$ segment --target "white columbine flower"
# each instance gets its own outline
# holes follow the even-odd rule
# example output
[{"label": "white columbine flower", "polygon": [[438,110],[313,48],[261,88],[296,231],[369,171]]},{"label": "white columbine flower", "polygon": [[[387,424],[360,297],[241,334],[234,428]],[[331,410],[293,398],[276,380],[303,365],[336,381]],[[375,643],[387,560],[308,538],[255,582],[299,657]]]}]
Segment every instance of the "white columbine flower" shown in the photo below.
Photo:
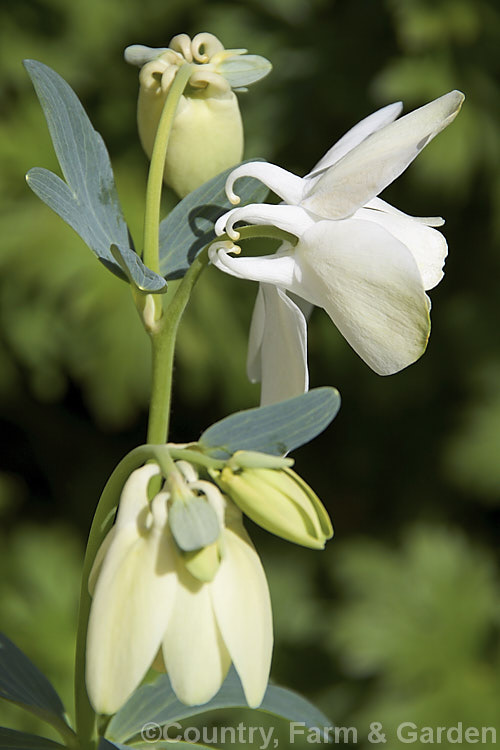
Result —
[{"label": "white columbine flower", "polygon": [[237,222],[275,226],[298,237],[297,245],[285,241],[274,255],[236,259],[227,253],[240,251],[233,243],[214,243],[210,255],[213,265],[234,276],[261,282],[250,333],[248,369],[251,380],[262,380],[262,404],[277,401],[307,391],[306,324],[303,301],[323,308],[352,347],[371,368],[383,376],[395,373],[417,360],[425,350],[430,330],[430,302],[425,292],[439,283],[447,250],[446,240],[434,227],[444,224],[441,218],[417,218],[406,215],[378,198],[379,193],[401,174],[429,141],[455,119],[465,98],[461,92],[455,90],[397,120],[403,104],[390,104],[360,122],[329,150],[308,176],[302,178],[266,162],[247,163],[233,170],[225,187],[232,204],[240,202],[233,188],[238,178],[249,175],[262,181],[284,201],[281,205],[255,204],[231,210],[218,220],[215,231],[237,241],[239,234],[234,227]]},{"label": "white columbine flower", "polygon": [[[149,464],[132,473],[124,487],[115,524],[99,550],[89,583],[93,596],[88,628],[86,680],[90,699],[97,713],[112,714],[121,707],[139,684],[152,664],[164,664],[178,698],[188,705],[205,703],[218,691],[232,662],[238,672],[249,705],[255,707],[261,703],[267,685],[272,651],[272,614],[266,578],[258,556],[242,524],[241,513],[212,483],[198,479],[192,467],[184,473],[190,490],[203,494],[217,512],[221,524],[216,572],[212,580],[203,582],[188,571],[194,570],[192,554],[187,557],[177,548],[168,525],[169,491],[160,491],[149,504],[147,493],[149,481],[160,472],[156,464]],[[200,554],[212,551],[207,546]]]}]

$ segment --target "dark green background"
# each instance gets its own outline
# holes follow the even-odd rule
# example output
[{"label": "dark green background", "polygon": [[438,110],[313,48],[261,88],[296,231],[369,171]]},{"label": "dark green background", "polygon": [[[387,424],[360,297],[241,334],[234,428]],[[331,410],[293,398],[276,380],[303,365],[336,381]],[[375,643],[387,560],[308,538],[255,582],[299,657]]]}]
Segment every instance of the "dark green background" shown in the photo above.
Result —
[{"label": "dark green background", "polygon": [[[324,554],[298,548],[250,528],[269,575],[275,612],[274,678],[309,695],[337,724],[356,724],[365,747],[368,723],[382,721],[389,735],[402,720],[424,725],[500,726],[498,542],[500,493],[500,404],[499,293],[500,105],[499,78],[500,10],[495,0],[249,0],[245,2],[196,2],[192,0],[4,0],[0,6],[0,398],[3,439],[1,457],[0,627],[42,667],[69,701],[79,570],[85,536],[99,492],[112,468],[125,452],[144,439],[149,371],[148,346],[125,285],[104,271],[80,240],[27,189],[22,175],[33,165],[57,169],[42,113],[20,60],[36,58],[56,69],[74,87],[109,147],[123,204],[135,238],[140,238],[147,165],[134,128],[138,73],[121,60],[124,47],[135,42],[165,47],[173,34],[212,31],[229,47],[244,47],[273,61],[273,74],[240,97],[246,132],[246,158],[260,156],[303,175],[346,129],[380,106],[402,98],[407,111],[457,87],[468,97],[460,116],[383,195],[399,208],[415,215],[443,215],[450,249],[445,278],[431,294],[433,329],[427,354],[408,370],[386,379],[374,375],[339,336],[324,313],[316,311],[309,326],[311,385],[336,385],[344,401],[338,418],[322,437],[296,454],[296,467],[323,497],[337,533]],[[244,360],[255,285],[227,278],[210,269],[202,280],[182,325],[176,369],[172,440],[189,441],[220,416],[258,403],[258,389],[245,381]],[[0,707],[5,724],[40,729],[8,708]]]}]

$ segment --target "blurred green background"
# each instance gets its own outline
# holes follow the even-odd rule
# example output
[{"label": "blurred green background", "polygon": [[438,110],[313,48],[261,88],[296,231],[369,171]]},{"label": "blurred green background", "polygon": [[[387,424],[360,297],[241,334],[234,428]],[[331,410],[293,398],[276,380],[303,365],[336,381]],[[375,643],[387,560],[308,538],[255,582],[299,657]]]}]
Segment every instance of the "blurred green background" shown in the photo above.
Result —
[{"label": "blurred green background", "polygon": [[[72,659],[80,568],[85,537],[100,490],[119,457],[145,438],[150,353],[125,284],[105,272],[76,235],[31,194],[22,177],[32,165],[57,169],[44,118],[20,60],[36,57],[58,71],[77,92],[109,148],[122,201],[133,233],[140,236],[147,165],[135,132],[137,72],[122,61],[123,48],[133,42],[163,47],[176,32],[212,31],[229,47],[244,47],[273,61],[274,73],[240,97],[246,132],[246,158],[261,156],[303,175],[352,124],[382,105],[402,98],[407,111],[457,87],[466,93],[467,101],[457,121],[431,144],[383,197],[412,215],[444,215],[450,251],[445,278],[433,293],[433,331],[426,356],[408,370],[387,379],[377,377],[352,352],[322,312],[315,311],[310,328],[311,385],[336,385],[344,398],[340,414],[325,434],[296,454],[296,467],[320,494],[332,516],[337,535],[323,554],[294,547],[250,527],[269,576],[275,612],[274,679],[311,697],[338,725],[359,727],[359,746],[366,747],[369,722],[383,722],[391,748],[394,729],[402,721],[429,725],[500,726],[500,593],[498,577],[500,494],[499,202],[500,198],[500,8],[496,0],[249,0],[243,2],[186,0],[4,0],[0,5],[0,357],[0,399],[3,436],[0,469],[0,626],[48,675],[71,706]],[[172,440],[195,440],[205,427],[229,412],[257,404],[259,390],[245,381],[244,360],[255,285],[226,278],[210,269],[202,280],[182,325],[176,368]],[[0,718],[7,725],[42,731],[40,725],[2,704]]]}]

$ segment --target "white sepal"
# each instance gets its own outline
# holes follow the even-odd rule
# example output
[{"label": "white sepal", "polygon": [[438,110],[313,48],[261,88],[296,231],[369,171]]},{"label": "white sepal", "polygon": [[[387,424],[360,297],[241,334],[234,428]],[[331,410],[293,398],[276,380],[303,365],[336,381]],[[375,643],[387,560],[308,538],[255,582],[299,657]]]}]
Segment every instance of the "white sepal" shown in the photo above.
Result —
[{"label": "white sepal", "polygon": [[261,381],[261,405],[269,404],[299,395],[307,391],[309,383],[307,364],[307,326],[305,318],[301,310],[281,288],[266,284],[261,284],[255,306],[250,330],[247,367],[249,379],[254,382]]},{"label": "white sepal", "polygon": [[338,222],[326,221],[319,222],[305,234],[296,249],[297,259],[301,266],[304,280],[339,330],[357,353],[373,370],[382,375],[393,374],[414,362],[425,350],[430,328],[427,299],[417,265],[410,251],[377,223],[352,219]]},{"label": "white sepal", "polygon": [[330,167],[369,136],[373,133],[392,122],[399,116],[403,107],[402,101],[386,106],[373,113],[362,120],[352,128],[330,148],[314,167],[306,178],[314,178],[321,172]]},{"label": "white sepal", "polygon": [[160,645],[172,610],[177,582],[172,546],[167,537],[165,520],[167,496],[162,492],[154,499],[151,513],[144,502],[147,484],[144,484],[141,499],[138,495],[136,519],[117,526],[100,571],[95,588],[88,626],[86,680],[90,700],[97,713],[112,714],[119,709],[140,683],[154,659]]},{"label": "white sepal", "polygon": [[309,187],[302,202],[303,207],[315,214],[324,218],[341,219],[351,215],[368,201],[377,195],[400,175],[427,144],[453,120],[460,110],[464,97],[461,92],[453,91],[391,123],[369,136],[326,171],[318,181],[314,181]]},{"label": "white sepal", "polygon": [[212,601],[218,625],[225,643],[242,684],[246,699],[250,707],[256,708],[262,701],[267,686],[271,661],[273,640],[271,603],[265,574],[258,556],[242,524],[237,522],[231,528],[227,528],[224,535],[224,554],[217,574],[211,585]]},{"label": "white sepal", "polygon": [[364,208],[358,210],[354,215],[354,219],[362,219],[379,224],[409,249],[416,262],[422,278],[424,289],[429,290],[435,287],[442,280],[444,273],[443,268],[448,249],[446,239],[440,232],[424,223],[401,213],[388,213],[377,210]]},{"label": "white sepal", "polygon": [[179,700],[188,705],[196,705],[205,703],[217,693],[229,669],[231,659],[225,646],[214,615],[209,588],[210,584],[199,582],[185,570],[184,563],[180,559],[177,568],[178,582],[174,607],[163,641],[162,651],[165,664],[174,690]]}]

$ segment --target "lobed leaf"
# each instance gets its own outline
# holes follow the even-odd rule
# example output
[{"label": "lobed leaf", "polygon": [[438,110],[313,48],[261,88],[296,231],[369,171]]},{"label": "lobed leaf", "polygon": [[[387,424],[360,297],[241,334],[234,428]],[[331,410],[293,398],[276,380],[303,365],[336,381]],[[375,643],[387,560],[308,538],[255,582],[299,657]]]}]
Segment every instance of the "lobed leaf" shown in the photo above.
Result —
[{"label": "lobed leaf", "polygon": [[143,292],[157,293],[159,292],[163,293],[167,291],[167,283],[164,278],[145,265],[135,251],[129,248],[128,245],[123,246],[111,245],[111,251],[112,255],[130,282]]},{"label": "lobed leaf", "polygon": [[29,171],[26,178],[29,186],[42,200],[76,231],[102,262],[120,278],[125,276],[113,257],[110,249],[113,244],[123,247],[130,244],[128,231],[117,194],[110,159],[102,137],[93,127],[80,101],[69,85],[52,69],[40,62],[33,60],[25,60],[24,64],[33,84],[46,118],[56,154],[66,182],[48,170],[37,167]]},{"label": "lobed leaf", "polygon": [[216,423],[203,432],[199,441],[200,448],[216,458],[227,459],[237,450],[258,451],[275,455],[283,455],[310,441],[325,429],[335,417],[340,407],[340,395],[335,388],[321,387],[279,403],[238,412],[229,416]]}]

